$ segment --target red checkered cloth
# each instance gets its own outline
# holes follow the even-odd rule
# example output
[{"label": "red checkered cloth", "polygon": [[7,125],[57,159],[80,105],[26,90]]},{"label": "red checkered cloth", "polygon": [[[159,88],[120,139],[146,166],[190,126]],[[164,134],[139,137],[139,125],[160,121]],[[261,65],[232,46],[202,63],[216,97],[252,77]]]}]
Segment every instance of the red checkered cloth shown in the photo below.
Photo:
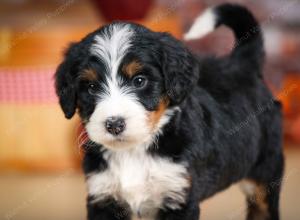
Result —
[{"label": "red checkered cloth", "polygon": [[57,102],[57,97],[55,93],[54,84],[54,78],[53,78],[55,70],[54,68],[5,68],[1,67],[0,70],[0,102],[3,103],[52,103]]}]

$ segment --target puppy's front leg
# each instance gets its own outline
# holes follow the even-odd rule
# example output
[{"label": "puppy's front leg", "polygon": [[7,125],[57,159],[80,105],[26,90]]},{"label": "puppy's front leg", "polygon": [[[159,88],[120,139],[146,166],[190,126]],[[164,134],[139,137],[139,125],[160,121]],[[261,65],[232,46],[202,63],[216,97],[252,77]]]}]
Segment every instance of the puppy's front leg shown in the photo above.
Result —
[{"label": "puppy's front leg", "polygon": [[104,201],[95,201],[92,197],[88,197],[88,202],[87,206],[88,210],[88,220],[129,220],[131,214],[128,208],[115,201],[114,199],[108,199]]},{"label": "puppy's front leg", "polygon": [[200,212],[199,206],[198,203],[196,204],[191,204],[186,206],[181,209],[171,210],[161,210],[158,215],[158,220],[199,220]]}]

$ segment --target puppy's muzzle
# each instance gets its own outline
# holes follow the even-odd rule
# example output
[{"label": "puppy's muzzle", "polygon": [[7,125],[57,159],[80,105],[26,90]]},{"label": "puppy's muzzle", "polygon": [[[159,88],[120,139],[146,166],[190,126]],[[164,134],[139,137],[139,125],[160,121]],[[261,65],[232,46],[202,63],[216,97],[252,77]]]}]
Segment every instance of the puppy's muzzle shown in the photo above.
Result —
[{"label": "puppy's muzzle", "polygon": [[116,136],[120,134],[124,131],[126,126],[125,119],[121,117],[109,117],[105,122],[105,127],[108,132],[113,135]]}]

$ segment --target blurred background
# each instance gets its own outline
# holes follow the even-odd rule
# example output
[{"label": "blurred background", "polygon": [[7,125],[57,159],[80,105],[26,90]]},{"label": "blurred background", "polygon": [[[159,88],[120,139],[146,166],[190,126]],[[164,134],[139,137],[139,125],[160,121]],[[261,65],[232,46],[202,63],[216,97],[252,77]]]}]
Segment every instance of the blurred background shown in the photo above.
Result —
[{"label": "blurred background", "polygon": [[[58,105],[54,89],[53,75],[56,67],[61,60],[63,51],[70,42],[79,40],[87,34],[104,24],[114,20],[128,20],[140,23],[156,31],[167,31],[180,39],[198,14],[207,7],[224,2],[216,0],[78,0],[0,0],[0,168],[0,219],[13,219],[17,220],[52,219],[75,220],[86,219],[84,178],[80,169],[82,154],[79,146],[88,138],[83,135],[78,116],[68,121],[64,117]],[[285,179],[279,180],[284,182],[281,205],[283,219],[296,220],[300,217],[299,203],[300,189],[300,30],[300,0],[238,0],[229,2],[237,2],[248,6],[260,21],[264,30],[267,59],[265,70],[265,80],[275,96],[283,103],[284,125],[284,148],[287,162]],[[202,219],[214,220],[221,219],[239,220],[245,217],[244,199],[237,186],[233,187],[209,200],[203,204]],[[223,55],[229,53],[234,42],[232,33],[225,28],[221,28],[202,39],[187,43],[193,52]]]}]

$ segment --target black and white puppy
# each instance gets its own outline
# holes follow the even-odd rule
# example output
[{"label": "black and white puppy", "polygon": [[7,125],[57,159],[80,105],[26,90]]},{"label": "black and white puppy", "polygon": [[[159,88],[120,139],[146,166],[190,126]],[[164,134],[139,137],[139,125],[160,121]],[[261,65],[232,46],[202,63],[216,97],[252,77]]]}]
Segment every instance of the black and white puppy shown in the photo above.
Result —
[{"label": "black and white puppy", "polygon": [[233,30],[236,38],[236,44],[230,55],[220,58],[195,56],[179,41],[166,33],[154,32],[140,25],[129,23],[117,22],[107,25],[92,33],[79,42],[71,45],[56,72],[56,88],[62,108],[67,118],[72,118],[77,108],[90,140],[86,145],[86,151],[83,165],[88,188],[88,220],[127,220],[137,218],[150,220],[199,220],[199,203],[234,183],[242,181],[248,202],[248,219],[279,220],[279,203],[280,181],[283,174],[283,158],[281,144],[281,110],[280,103],[275,101],[263,81],[262,68],[264,53],[261,29],[251,13],[242,6],[226,4],[208,10],[198,18],[185,36],[187,40],[201,37],[221,25],[225,25]]}]

